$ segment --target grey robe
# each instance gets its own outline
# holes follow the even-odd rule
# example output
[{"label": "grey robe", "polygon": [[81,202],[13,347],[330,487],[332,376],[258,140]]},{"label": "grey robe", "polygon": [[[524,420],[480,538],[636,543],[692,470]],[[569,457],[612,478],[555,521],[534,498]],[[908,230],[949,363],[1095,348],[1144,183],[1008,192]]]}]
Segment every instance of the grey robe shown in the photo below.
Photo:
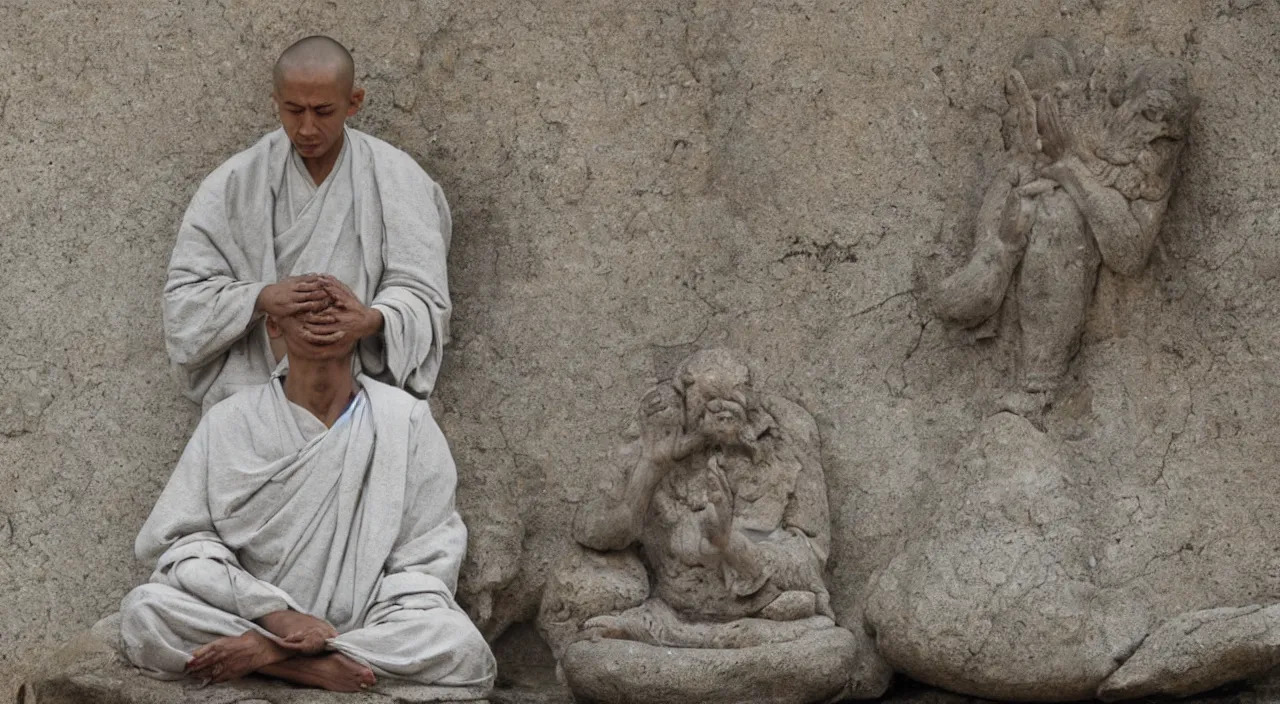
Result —
[{"label": "grey robe", "polygon": [[239,635],[252,628],[272,637],[252,620],[287,607],[325,619],[341,633],[328,646],[370,666],[378,674],[428,684],[488,688],[496,668],[487,644],[452,597],[466,546],[466,529],[454,506],[456,471],[447,445],[426,404],[401,391],[361,375],[362,392],[331,429],[285,398],[280,379],[238,394],[212,408],[202,420],[135,543],[138,557],[157,564],[150,583],[131,591],[122,604],[122,636],[126,656],[146,673],[159,678],[180,678],[193,650],[219,637]]},{"label": "grey robe", "polygon": [[240,389],[266,382],[276,365],[261,318],[253,313],[257,296],[265,286],[288,276],[313,272],[332,274],[348,285],[364,304],[377,308],[385,318],[382,334],[362,340],[357,355],[358,367],[371,376],[424,397],[432,390],[447,339],[451,305],[448,292],[446,260],[451,232],[450,212],[442,191],[411,157],[381,140],[347,128],[341,157],[323,184],[315,187],[283,130],[276,130],[220,166],[202,182],[184,217],[171,258],[164,296],[166,345],[188,397],[207,408]]}]

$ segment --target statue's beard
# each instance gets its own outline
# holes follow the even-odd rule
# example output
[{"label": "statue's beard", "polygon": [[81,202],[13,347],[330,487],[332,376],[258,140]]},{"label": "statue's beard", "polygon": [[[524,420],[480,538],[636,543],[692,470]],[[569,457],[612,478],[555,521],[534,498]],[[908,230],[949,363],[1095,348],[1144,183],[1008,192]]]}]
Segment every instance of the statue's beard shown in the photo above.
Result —
[{"label": "statue's beard", "polygon": [[1115,166],[1125,166],[1133,163],[1147,144],[1135,145],[1118,140],[1114,141],[1109,140],[1097,148],[1096,153],[1098,157]]},{"label": "statue's beard", "polygon": [[1134,162],[1151,143],[1167,134],[1166,126],[1162,123],[1145,120],[1135,115],[1126,119],[1113,120],[1107,127],[1104,138],[1096,148],[1095,153],[1098,157],[1115,166],[1125,166]]},{"label": "statue's beard", "polygon": [[749,425],[744,424],[729,428],[722,426],[702,430],[712,446],[724,449],[732,449],[736,448],[749,449],[754,445],[755,441]]}]

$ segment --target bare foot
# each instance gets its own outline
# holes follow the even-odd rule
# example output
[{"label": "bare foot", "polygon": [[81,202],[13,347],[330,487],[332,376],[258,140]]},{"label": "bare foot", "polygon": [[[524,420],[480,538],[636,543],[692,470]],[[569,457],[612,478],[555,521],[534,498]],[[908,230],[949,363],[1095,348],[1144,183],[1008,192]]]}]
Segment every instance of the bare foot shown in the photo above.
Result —
[{"label": "bare foot", "polygon": [[243,677],[264,667],[291,657],[290,653],[257,631],[250,630],[239,636],[220,638],[196,650],[186,669],[187,675],[216,683],[220,683]]},{"label": "bare foot", "polygon": [[261,668],[260,673],[299,684],[339,692],[358,692],[376,684],[376,678],[371,669],[340,653],[313,657],[296,657]]}]

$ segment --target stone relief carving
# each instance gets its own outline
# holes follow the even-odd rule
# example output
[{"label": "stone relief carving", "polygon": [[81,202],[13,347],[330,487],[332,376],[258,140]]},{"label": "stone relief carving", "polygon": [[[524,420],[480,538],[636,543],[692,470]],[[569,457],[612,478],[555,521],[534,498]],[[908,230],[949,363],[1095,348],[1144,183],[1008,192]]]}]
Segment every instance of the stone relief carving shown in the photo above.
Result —
[{"label": "stone relief carving", "polygon": [[997,314],[1013,283],[1021,332],[1021,387],[1032,404],[1060,385],[1079,344],[1100,263],[1121,275],[1136,275],[1145,267],[1173,191],[1176,168],[1196,102],[1189,89],[1187,71],[1179,61],[1158,58],[1140,65],[1124,87],[1105,95],[1095,86],[1089,61],[1068,41],[1048,37],[1030,40],[1018,54],[1005,80],[1008,105],[1003,126],[1007,158],[987,189],[978,214],[973,250],[967,263],[940,283],[933,295],[937,315],[965,326],[979,326]]},{"label": "stone relief carving", "polygon": [[578,695],[601,701],[617,700],[608,692],[628,691],[628,702],[648,686],[658,698],[678,693],[683,700],[748,701],[761,695],[742,684],[759,680],[771,690],[790,692],[782,701],[808,702],[827,699],[838,693],[875,697],[886,688],[889,674],[864,636],[836,625],[823,575],[831,533],[817,424],[805,410],[789,400],[755,391],[748,366],[729,350],[706,350],[685,360],[674,382],[657,384],[641,400],[636,437],[617,457],[623,479],[579,507],[572,532],[580,548],[559,566],[547,587],[538,624],[557,656],[564,676]]}]

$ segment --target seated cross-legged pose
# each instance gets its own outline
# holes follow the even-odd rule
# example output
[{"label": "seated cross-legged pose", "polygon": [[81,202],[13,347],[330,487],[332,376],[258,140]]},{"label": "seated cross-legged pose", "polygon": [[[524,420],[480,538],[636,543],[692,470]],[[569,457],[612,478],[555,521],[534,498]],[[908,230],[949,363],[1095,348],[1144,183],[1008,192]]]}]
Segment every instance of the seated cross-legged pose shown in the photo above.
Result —
[{"label": "seated cross-legged pose", "polygon": [[387,683],[489,688],[497,667],[486,642],[452,597],[466,546],[467,531],[454,505],[456,474],[449,448],[426,403],[397,388],[352,373],[355,337],[315,345],[302,328],[350,312],[332,305],[326,310],[268,319],[268,333],[287,345],[289,368],[266,384],[240,392],[213,407],[203,418],[135,543],[139,558],[157,563],[149,583],[134,589],[122,602],[122,635],[126,656],[146,674],[161,679],[193,678],[220,683],[254,673],[336,691],[356,691]]}]

